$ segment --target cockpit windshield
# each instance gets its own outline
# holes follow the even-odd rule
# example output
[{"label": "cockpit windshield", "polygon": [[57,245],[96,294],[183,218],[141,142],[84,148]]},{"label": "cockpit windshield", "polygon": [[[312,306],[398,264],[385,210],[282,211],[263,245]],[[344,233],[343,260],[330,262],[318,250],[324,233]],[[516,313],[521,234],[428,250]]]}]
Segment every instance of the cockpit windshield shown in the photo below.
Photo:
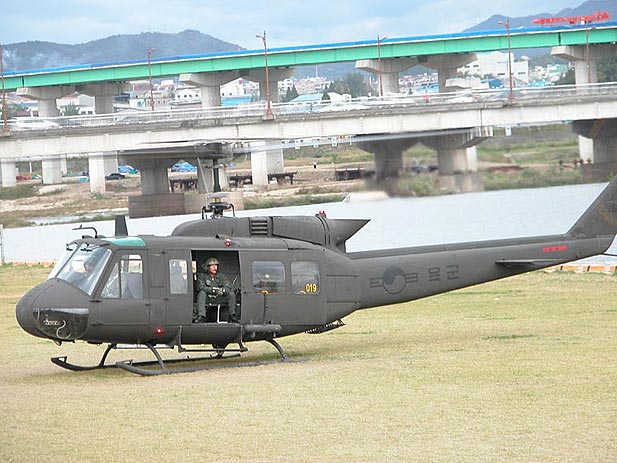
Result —
[{"label": "cockpit windshield", "polygon": [[111,250],[105,247],[86,243],[82,243],[73,249],[70,248],[64,253],[50,274],[49,278],[58,278],[66,281],[77,287],[89,295],[91,295],[111,254]]}]

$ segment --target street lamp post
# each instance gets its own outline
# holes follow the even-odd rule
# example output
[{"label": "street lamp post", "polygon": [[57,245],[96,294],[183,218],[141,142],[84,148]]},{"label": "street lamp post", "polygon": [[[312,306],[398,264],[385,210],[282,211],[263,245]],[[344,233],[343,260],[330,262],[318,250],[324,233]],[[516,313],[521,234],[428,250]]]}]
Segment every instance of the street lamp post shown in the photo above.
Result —
[{"label": "street lamp post", "polygon": [[9,131],[7,117],[6,94],[4,80],[3,56],[3,48],[0,44],[0,71],[2,90],[1,88],[2,94],[2,108],[3,128],[2,130],[4,134]]},{"label": "street lamp post", "polygon": [[503,21],[498,21],[498,24],[505,25],[506,29],[507,38],[508,54],[508,63],[509,85],[509,99],[511,103],[514,99],[513,88],[513,75],[511,54],[511,45],[510,22],[509,17],[505,22]]},{"label": "street lamp post", "polygon": [[273,115],[271,105],[270,85],[269,78],[268,56],[267,49],[267,37],[265,29],[262,35],[256,34],[256,37],[262,39],[264,48],[265,72],[266,88],[266,98],[267,102],[266,117],[272,117]]},{"label": "street lamp post", "polygon": [[587,83],[588,85],[592,83],[591,76],[590,50],[589,43],[589,26],[587,22],[585,24],[586,50],[586,56],[587,78]]},{"label": "street lamp post", "polygon": [[383,98],[383,74],[381,57],[381,53],[380,49],[382,40],[387,39],[387,37],[380,37],[378,34],[377,39],[377,44],[378,62],[378,66],[379,88],[379,96]]},{"label": "street lamp post", "polygon": [[151,57],[152,53],[156,52],[156,48],[148,48],[147,50],[148,66],[149,79],[150,95],[150,101],[151,111],[155,111],[154,97],[153,94],[152,72],[151,61]]}]

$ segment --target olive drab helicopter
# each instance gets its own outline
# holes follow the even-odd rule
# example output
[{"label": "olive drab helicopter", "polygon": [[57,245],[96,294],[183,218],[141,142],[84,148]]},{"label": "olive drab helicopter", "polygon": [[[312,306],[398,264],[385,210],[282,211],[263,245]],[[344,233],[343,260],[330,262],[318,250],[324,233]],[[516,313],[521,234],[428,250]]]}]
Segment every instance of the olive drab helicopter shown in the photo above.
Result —
[{"label": "olive drab helicopter", "polygon": [[[107,345],[100,362],[92,366],[80,366],[68,362],[66,357],[51,358],[54,364],[72,370],[118,367],[143,376],[209,368],[211,362],[191,363],[189,368],[169,368],[168,364],[175,361],[218,359],[240,355],[252,341],[267,341],[277,349],[282,360],[289,360],[278,339],[298,333],[323,333],[344,326],[343,318],[357,310],[409,301],[607,252],[617,232],[617,176],[603,191],[568,231],[563,234],[347,253],[345,242],[366,224],[367,220],[333,219],[321,214],[307,216],[229,217],[232,206],[218,198],[206,207],[201,218],[177,226],[169,236],[129,236],[123,217],[117,219],[114,237],[85,236],[70,243],[46,280],[26,293],[16,306],[16,316],[21,328],[35,336],[50,339],[58,344],[77,341]],[[222,304],[208,305],[206,320],[197,320],[194,312],[198,273],[209,258],[217,259],[236,296],[235,312]],[[105,364],[109,351],[123,347],[146,348],[152,352],[156,360],[149,362],[122,361],[112,364]],[[181,358],[162,360],[159,349],[176,348]]]}]

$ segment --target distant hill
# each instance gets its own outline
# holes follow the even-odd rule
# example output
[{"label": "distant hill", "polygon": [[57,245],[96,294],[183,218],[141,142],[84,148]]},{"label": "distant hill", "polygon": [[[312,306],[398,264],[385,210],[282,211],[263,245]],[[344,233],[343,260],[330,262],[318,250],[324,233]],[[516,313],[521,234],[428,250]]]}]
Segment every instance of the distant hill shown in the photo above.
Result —
[{"label": "distant hill", "polygon": [[71,65],[133,60],[146,60],[148,48],[156,48],[155,56],[164,57],[234,51],[242,49],[240,46],[226,42],[194,30],[186,30],[176,34],[149,32],[132,35],[118,35],[81,44],[71,45],[37,41],[31,41],[12,44],[5,44],[3,53],[5,71],[18,71]]},{"label": "distant hill", "polygon": [[[520,27],[534,27],[533,20],[542,17],[555,17],[576,16],[589,15],[596,11],[606,11],[610,16],[611,20],[617,20],[617,0],[589,0],[575,8],[568,8],[552,13],[541,13],[529,16],[509,18],[511,28],[514,29]],[[505,21],[508,17],[500,15],[494,15],[486,20],[464,31],[474,31],[495,30],[504,27],[498,24],[498,21]]]},{"label": "distant hill", "polygon": [[[589,15],[596,11],[606,11],[610,16],[611,20],[617,20],[617,0],[589,0],[575,8],[566,8],[554,13],[541,13],[530,16],[508,18],[502,15],[494,15],[478,24],[464,31],[474,31],[497,30],[504,27],[497,22],[501,21],[504,22],[510,18],[510,26],[512,30],[522,27],[539,27],[533,24],[533,19],[544,17],[560,17]],[[523,55],[533,57],[550,54],[550,49],[546,48],[539,48],[537,49],[530,49],[523,51],[515,51],[514,55],[518,58]]]}]

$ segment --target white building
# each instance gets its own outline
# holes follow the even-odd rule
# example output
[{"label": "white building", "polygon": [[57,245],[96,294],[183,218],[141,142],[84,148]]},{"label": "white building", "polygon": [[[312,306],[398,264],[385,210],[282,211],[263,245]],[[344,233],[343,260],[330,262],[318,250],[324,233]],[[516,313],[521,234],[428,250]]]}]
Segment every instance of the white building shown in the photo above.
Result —
[{"label": "white building", "polygon": [[[504,85],[508,85],[509,76],[508,71],[508,53],[503,53],[499,51],[483,54],[479,54],[477,60],[466,65],[457,70],[466,75],[473,76],[477,76],[482,78],[492,76],[502,80]],[[526,58],[516,62],[513,53],[511,57],[513,79],[518,83],[529,84],[529,64]]]},{"label": "white building", "polygon": [[77,110],[80,115],[94,114],[94,109],[95,101],[94,97],[76,92],[58,99],[56,101],[61,114],[65,114],[65,113],[70,106],[73,106]]}]

